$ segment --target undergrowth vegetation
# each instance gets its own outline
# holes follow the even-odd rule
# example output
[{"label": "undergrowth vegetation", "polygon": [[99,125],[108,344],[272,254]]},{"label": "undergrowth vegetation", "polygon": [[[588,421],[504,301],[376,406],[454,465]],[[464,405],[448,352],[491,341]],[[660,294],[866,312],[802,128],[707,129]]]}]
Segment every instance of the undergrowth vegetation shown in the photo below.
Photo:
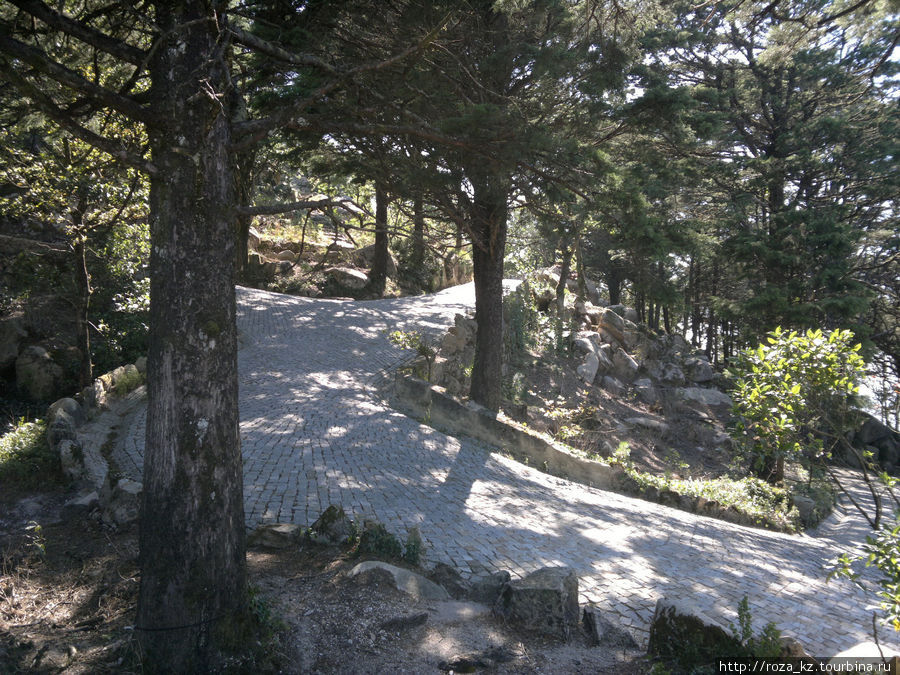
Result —
[{"label": "undergrowth vegetation", "polygon": [[0,438],[0,486],[4,486],[4,490],[9,490],[13,486],[21,490],[36,489],[61,482],[62,475],[58,456],[50,450],[46,440],[46,423],[41,420],[30,422],[20,420],[15,429]]}]

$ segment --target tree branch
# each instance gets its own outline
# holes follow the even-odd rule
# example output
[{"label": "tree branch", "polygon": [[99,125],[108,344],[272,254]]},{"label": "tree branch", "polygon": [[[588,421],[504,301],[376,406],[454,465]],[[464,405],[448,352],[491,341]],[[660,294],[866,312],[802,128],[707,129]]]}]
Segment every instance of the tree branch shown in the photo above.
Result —
[{"label": "tree branch", "polygon": [[264,54],[282,62],[300,66],[311,66],[335,75],[338,71],[331,65],[319,58],[311,55],[293,53],[230,24],[227,30],[232,33],[235,42],[239,43],[252,50]]},{"label": "tree branch", "polygon": [[131,152],[124,146],[106,137],[95,133],[78,124],[64,111],[59,108],[50,98],[34,85],[10,68],[6,68],[2,73],[2,77],[6,78],[13,86],[32,100],[38,108],[52,119],[62,128],[83,141],[112,156],[122,162],[153,175],[157,174],[157,169],[153,164],[142,157]]},{"label": "tree branch", "polygon": [[[339,72],[332,68],[330,72],[335,73],[335,79],[316,90],[309,96],[294,104],[277,109],[269,116],[237,125],[233,131],[237,140],[233,148],[240,150],[265,137],[268,133],[297,119],[314,103],[358,75],[379,71],[390,67],[425,49],[435,39],[450,17],[449,13],[438,25],[416,44],[382,61],[362,65],[344,72]],[[288,51],[283,54],[289,55]]]},{"label": "tree branch", "polygon": [[[355,213],[353,208],[361,210],[349,198],[337,199],[323,198],[321,199],[315,199],[305,200],[289,203],[284,203],[256,206],[242,206],[235,209],[236,213],[243,216],[272,215],[307,209],[311,210],[318,209],[325,209],[331,207],[340,207],[351,213]],[[349,209],[348,204],[353,207]]]},{"label": "tree branch", "polygon": [[144,62],[144,52],[122,41],[113,38],[93,28],[53,10],[45,4],[37,0],[9,0],[10,3],[46,24],[96,48],[129,63],[139,66]]},{"label": "tree branch", "polygon": [[90,96],[100,103],[137,121],[149,125],[153,122],[153,118],[148,110],[133,100],[92,82],[73,71],[52,60],[42,51],[0,32],[0,50],[13,59],[21,60],[52,79],[66,86]]}]

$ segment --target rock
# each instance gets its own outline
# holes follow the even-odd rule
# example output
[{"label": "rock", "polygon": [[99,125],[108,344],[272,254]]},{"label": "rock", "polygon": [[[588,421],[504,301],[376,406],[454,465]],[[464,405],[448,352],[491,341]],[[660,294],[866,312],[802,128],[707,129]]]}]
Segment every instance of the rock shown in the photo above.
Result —
[{"label": "rock", "polygon": [[711,366],[705,357],[690,357],[684,361],[684,367],[686,378],[695,383],[703,383],[710,382],[713,378],[714,374]]},{"label": "rock", "polygon": [[633,322],[638,322],[638,316],[636,310],[620,304],[608,306],[606,309],[610,310],[624,319]]},{"label": "rock", "polygon": [[600,386],[606,391],[614,396],[619,397],[623,395],[625,391],[625,386],[618,380],[614,377],[608,375],[603,377]]},{"label": "rock", "polygon": [[501,571],[496,573],[479,575],[471,579],[470,584],[470,590],[468,594],[468,599],[474,602],[490,606],[494,606],[503,592],[509,584],[511,578],[509,572],[505,571]]},{"label": "rock", "polygon": [[84,492],[73,498],[65,502],[63,509],[73,514],[81,515],[85,515],[99,506],[100,502],[98,491],[93,490]]},{"label": "rock", "polygon": [[682,369],[673,363],[664,363],[659,365],[655,372],[656,379],[665,384],[671,386],[684,384],[686,378]]},{"label": "rock", "polygon": [[256,249],[260,246],[261,237],[260,233],[254,227],[250,227],[248,231],[248,249]]},{"label": "rock", "polygon": [[719,626],[702,616],[701,612],[686,604],[661,598],[657,603],[651,624],[647,649],[650,656],[660,656],[666,658],[691,654],[695,660],[694,665],[702,665],[712,661],[724,654],[735,653],[740,646],[736,639]]},{"label": "rock", "polygon": [[583,625],[588,634],[589,639],[594,646],[600,646],[610,649],[637,649],[638,646],[631,634],[608,619],[599,608],[589,605],[584,608],[582,619]]},{"label": "rock", "polygon": [[629,355],[623,349],[619,348],[615,352],[612,358],[612,374],[621,381],[628,382],[633,380],[639,368],[637,362]]},{"label": "rock", "polygon": [[84,407],[87,411],[92,412],[104,409],[108,406],[108,400],[104,384],[100,379],[96,379],[89,385],[81,390],[81,395]]},{"label": "rock", "polygon": [[577,353],[586,354],[596,352],[599,347],[599,336],[596,331],[584,330],[575,334],[572,344],[573,350]]},{"label": "rock", "polygon": [[588,385],[592,384],[599,368],[599,359],[596,352],[591,352],[587,354],[584,362],[576,368],[576,372],[581,379]]},{"label": "rock", "polygon": [[376,569],[389,572],[397,589],[402,591],[419,600],[450,600],[450,596],[445,589],[420,575],[405,569],[379,561],[366,561],[356,565],[348,574],[352,577]]},{"label": "rock", "polygon": [[86,476],[86,472],[82,447],[76,440],[65,439],[59,442],[56,449],[59,454],[61,467],[63,473],[69,480],[74,481],[82,480]]},{"label": "rock", "polygon": [[313,524],[310,529],[309,538],[316,543],[330,545],[337,545],[345,543],[349,540],[353,532],[353,522],[346,515],[341,506],[329,505],[326,509]]},{"label": "rock", "polygon": [[618,338],[626,330],[624,318],[608,307],[602,309],[600,315],[599,325],[605,329],[609,330]]},{"label": "rock", "polygon": [[598,307],[601,303],[601,291],[598,284],[589,279],[585,279],[585,285],[589,301],[594,305]]},{"label": "rock", "polygon": [[146,375],[147,369],[147,357],[141,355],[135,362],[135,367],[138,372],[142,375]]},{"label": "rock", "polygon": [[470,583],[463,578],[455,567],[438,562],[428,575],[429,579],[444,588],[448,592],[450,596],[456,600],[461,600],[469,597],[472,587]]},{"label": "rock", "polygon": [[380,629],[395,633],[399,633],[425,624],[428,620],[429,616],[428,612],[419,612],[414,614],[392,618],[384,622],[380,625]]},{"label": "rock", "polygon": [[279,261],[283,261],[291,263],[296,262],[297,256],[293,251],[286,249],[278,252],[276,256]]},{"label": "rock", "polygon": [[567,567],[547,567],[536,571],[519,580],[515,580],[505,588],[497,604],[499,611],[509,620],[518,624],[527,629],[554,636],[566,640],[579,620],[578,591],[578,579],[575,571]]},{"label": "rock", "polygon": [[69,344],[74,344],[76,319],[73,303],[63,295],[48,294],[29,297],[25,303],[23,320],[25,330],[32,336],[38,339],[52,338],[55,345],[60,341]]},{"label": "rock", "polygon": [[816,504],[814,500],[808,497],[800,495],[793,495],[792,499],[793,505],[797,508],[800,519],[806,526],[810,527],[815,525],[817,520],[815,509]]},{"label": "rock", "polygon": [[63,368],[55,363],[48,352],[42,347],[35,345],[24,348],[15,361],[16,381],[17,386],[30,400],[39,401],[51,399],[58,393],[63,381]]},{"label": "rock", "polygon": [[631,425],[658,432],[662,434],[669,431],[669,425],[662,421],[650,417],[638,416],[625,418],[625,422]]},{"label": "rock", "polygon": [[57,409],[54,413],[51,421],[49,421],[46,434],[48,445],[51,450],[56,450],[61,441],[66,440],[76,440],[76,426],[75,421],[71,415],[63,409]]},{"label": "rock", "polygon": [[261,524],[249,535],[248,542],[249,546],[273,549],[288,549],[298,547],[304,531],[299,525],[290,523]]},{"label": "rock", "polygon": [[125,525],[136,520],[139,515],[142,487],[142,483],[125,478],[122,478],[117,482],[107,503],[104,510],[104,520],[115,525]]},{"label": "rock", "polygon": [[729,396],[720,390],[707,388],[695,387],[684,387],[676,389],[676,394],[681,400],[712,406],[732,406],[732,400]]},{"label": "rock", "polygon": [[[371,268],[374,263],[375,251],[375,245],[373,244],[359,249],[354,252],[352,256],[352,263],[360,267]],[[397,276],[398,264],[396,259],[389,251],[386,272],[388,276],[394,278]]]},{"label": "rock", "polygon": [[659,399],[659,395],[651,380],[643,377],[642,379],[636,380],[633,385],[639,399],[644,403],[648,405],[654,405]]},{"label": "rock", "polygon": [[325,275],[336,284],[350,289],[359,290],[365,287],[368,283],[369,279],[368,275],[356,269],[344,267],[332,267],[325,270]]},{"label": "rock", "polygon": [[76,400],[67,397],[58,400],[49,406],[47,413],[47,421],[48,425],[52,425],[60,413],[65,413],[75,426],[81,425],[85,420],[85,415],[81,406]]},{"label": "rock", "polygon": [[461,336],[455,333],[447,332],[442,339],[440,348],[442,353],[447,356],[457,354],[463,351],[466,346],[466,340],[464,336]]},{"label": "rock", "polygon": [[0,371],[4,371],[13,366],[19,353],[20,344],[27,335],[24,325],[24,320],[21,313],[17,313],[0,319]]},{"label": "rock", "polygon": [[809,656],[802,644],[794,638],[789,636],[782,636],[779,641],[781,646],[780,657],[798,658],[808,658]]}]

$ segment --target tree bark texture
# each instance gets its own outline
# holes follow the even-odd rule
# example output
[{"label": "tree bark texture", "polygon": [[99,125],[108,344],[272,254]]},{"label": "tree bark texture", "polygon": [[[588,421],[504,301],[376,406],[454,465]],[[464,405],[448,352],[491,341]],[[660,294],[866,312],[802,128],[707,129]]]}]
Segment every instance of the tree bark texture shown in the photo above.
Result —
[{"label": "tree bark texture", "polygon": [[499,411],[502,397],[501,379],[502,375],[503,325],[502,289],[504,256],[507,231],[507,191],[500,180],[489,177],[475,183],[475,192],[470,214],[476,307],[475,318],[477,327],[475,351],[470,394],[472,400],[493,411]]},{"label": "tree bark texture", "polygon": [[213,669],[219,650],[239,636],[247,608],[242,471],[238,422],[237,354],[234,283],[234,169],[229,152],[228,77],[224,41],[217,29],[225,21],[203,2],[188,1],[178,5],[158,3],[157,22],[164,37],[150,61],[154,118],[160,122],[150,132],[153,161],[159,170],[151,182],[150,211],[151,239],[151,323],[148,368],[148,411],[140,537],[141,582],[136,629],[145,669],[154,672],[203,672]]}]

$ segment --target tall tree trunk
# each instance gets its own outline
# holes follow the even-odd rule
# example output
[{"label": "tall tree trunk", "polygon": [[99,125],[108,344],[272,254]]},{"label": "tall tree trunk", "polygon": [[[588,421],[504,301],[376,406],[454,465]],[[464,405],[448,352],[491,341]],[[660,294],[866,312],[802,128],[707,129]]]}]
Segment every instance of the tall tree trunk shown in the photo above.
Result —
[{"label": "tall tree trunk", "polygon": [[472,400],[493,411],[499,411],[502,397],[501,389],[503,330],[502,292],[503,268],[507,227],[507,189],[497,184],[503,182],[491,177],[475,182],[475,194],[471,209],[471,225],[476,303],[475,319],[477,327],[475,351],[470,394]]},{"label": "tall tree trunk", "polygon": [[387,192],[383,184],[377,182],[375,190],[376,207],[375,220],[375,235],[373,261],[369,274],[369,281],[367,285],[367,293],[375,297],[382,297],[385,291],[389,253],[388,220],[388,197]]},{"label": "tall tree trunk", "polygon": [[196,672],[214,670],[219,653],[248,627],[242,473],[238,421],[237,353],[234,280],[234,169],[229,152],[228,77],[223,36],[216,30],[226,19],[213,15],[207,3],[188,0],[180,5],[158,4],[156,17],[163,39],[154,51],[150,66],[155,118],[166,122],[150,130],[151,151],[158,172],[151,180],[150,215],[152,249],[148,407],[140,536],[141,583],[135,629],[140,644],[144,668],[149,671]]},{"label": "tall tree trunk", "polygon": [[77,346],[80,353],[79,378],[79,386],[83,388],[89,386],[92,381],[92,362],[90,342],[90,335],[89,312],[91,291],[89,274],[86,261],[85,240],[83,236],[79,234],[73,244],[75,259],[75,274],[78,291],[78,303],[76,320],[77,340]]},{"label": "tall tree trunk", "polygon": [[604,276],[607,285],[609,296],[609,305],[617,305],[621,304],[621,292],[623,279],[619,270],[612,267],[610,267],[606,272]]},{"label": "tall tree trunk", "polygon": [[414,199],[413,208],[413,222],[411,262],[414,268],[417,273],[421,272],[425,261],[425,221],[423,207],[423,199],[421,193],[417,193]]},{"label": "tall tree trunk", "polygon": [[584,301],[588,301],[587,281],[586,279],[582,248],[580,239],[580,235],[576,229],[573,244],[573,250],[575,262],[576,277],[576,281],[578,292],[578,297]]},{"label": "tall tree trunk", "polygon": [[572,248],[568,243],[561,238],[560,243],[562,254],[562,261],[559,281],[555,290],[556,299],[557,319],[562,321],[565,310],[565,292],[570,271],[573,252]]},{"label": "tall tree trunk", "polygon": [[[257,150],[255,146],[236,154],[235,160],[235,201],[240,206],[250,206],[253,200],[254,186],[254,180],[253,176]],[[235,269],[237,278],[241,279],[246,271],[249,255],[249,233],[253,220],[253,216],[239,215],[235,218],[236,230]],[[248,118],[247,107],[244,101],[240,95],[233,91],[228,96],[231,114],[231,122],[236,123],[244,121]]]}]

